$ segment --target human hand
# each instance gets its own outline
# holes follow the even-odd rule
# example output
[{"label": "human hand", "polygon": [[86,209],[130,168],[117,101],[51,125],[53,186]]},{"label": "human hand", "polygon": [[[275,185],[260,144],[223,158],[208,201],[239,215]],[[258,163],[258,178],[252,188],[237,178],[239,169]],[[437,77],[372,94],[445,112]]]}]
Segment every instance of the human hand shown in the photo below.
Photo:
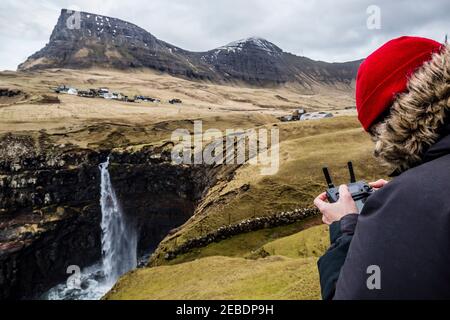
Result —
[{"label": "human hand", "polygon": [[389,183],[390,182],[383,179],[381,179],[379,180],[378,181],[369,183],[369,184],[375,191],[380,189]]},{"label": "human hand", "polygon": [[323,215],[322,221],[326,224],[330,225],[334,222],[339,221],[345,216],[350,214],[354,214],[358,213],[358,210],[356,204],[351,195],[346,185],[341,185],[339,188],[339,200],[335,203],[328,203],[327,198],[326,192],[321,194],[314,200],[314,205],[320,210]]}]

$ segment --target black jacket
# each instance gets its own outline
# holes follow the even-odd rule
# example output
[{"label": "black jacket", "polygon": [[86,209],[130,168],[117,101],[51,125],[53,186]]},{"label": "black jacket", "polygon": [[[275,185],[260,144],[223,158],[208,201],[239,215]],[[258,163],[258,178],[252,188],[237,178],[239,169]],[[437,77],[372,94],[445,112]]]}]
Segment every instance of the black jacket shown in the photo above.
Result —
[{"label": "black jacket", "polygon": [[[367,201],[360,215],[350,215],[330,227],[332,246],[318,262],[323,299],[450,299],[450,135],[446,135],[425,153],[422,164],[401,174],[380,190],[375,192]],[[378,266],[380,271],[381,289],[370,290],[366,282],[371,275],[368,271],[369,266]]]}]

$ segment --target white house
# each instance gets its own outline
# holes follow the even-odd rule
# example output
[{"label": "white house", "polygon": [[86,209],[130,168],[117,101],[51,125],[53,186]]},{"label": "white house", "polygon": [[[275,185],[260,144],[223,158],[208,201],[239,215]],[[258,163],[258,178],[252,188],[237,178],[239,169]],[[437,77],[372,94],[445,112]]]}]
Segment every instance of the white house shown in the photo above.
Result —
[{"label": "white house", "polygon": [[77,95],[78,93],[77,89],[73,88],[68,88],[67,93],[68,94],[73,95]]},{"label": "white house", "polygon": [[114,95],[115,94],[111,93],[107,92],[109,93],[104,93],[100,95],[105,99],[114,99]]},{"label": "white house", "polygon": [[303,114],[300,118],[300,121],[313,120],[328,118],[334,117],[332,113],[324,112],[314,112],[312,113],[307,113]]},{"label": "white house", "polygon": [[123,95],[120,93],[113,93],[113,99],[117,100],[121,100],[123,99]]}]

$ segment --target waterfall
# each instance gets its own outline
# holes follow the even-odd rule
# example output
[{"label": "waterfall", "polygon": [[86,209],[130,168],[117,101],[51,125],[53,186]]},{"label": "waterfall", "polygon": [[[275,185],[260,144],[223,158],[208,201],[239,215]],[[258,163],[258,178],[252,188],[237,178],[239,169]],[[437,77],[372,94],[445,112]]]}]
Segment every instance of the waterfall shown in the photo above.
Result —
[{"label": "waterfall", "polygon": [[83,270],[78,279],[81,285],[79,287],[75,287],[67,281],[56,286],[51,289],[42,296],[42,299],[55,300],[95,300],[99,299],[111,289],[121,275],[137,267],[137,234],[134,227],[127,221],[127,217],[123,213],[111,182],[110,175],[108,170],[109,164],[109,157],[105,163],[100,164],[101,181],[100,186],[101,191],[100,198],[101,213],[102,213],[101,227],[102,261]]},{"label": "waterfall", "polygon": [[102,267],[106,284],[112,286],[120,276],[132,269],[136,268],[137,264],[137,238],[136,233],[127,221],[120,206],[113,187],[111,183],[110,175],[108,170],[109,164],[109,157],[106,162],[100,165],[101,177],[101,196],[100,201],[102,216],[101,226],[102,232]]}]

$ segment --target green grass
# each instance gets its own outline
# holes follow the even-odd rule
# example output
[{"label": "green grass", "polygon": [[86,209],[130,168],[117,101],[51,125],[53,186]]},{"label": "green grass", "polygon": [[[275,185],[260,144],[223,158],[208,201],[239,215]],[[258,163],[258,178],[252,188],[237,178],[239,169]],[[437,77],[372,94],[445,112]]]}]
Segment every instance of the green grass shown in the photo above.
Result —
[{"label": "green grass", "polygon": [[210,257],[172,266],[164,266],[152,268],[140,269],[124,276],[106,296],[105,299],[116,300],[157,300],[161,299],[204,300],[231,299],[235,300],[244,299],[320,299],[320,292],[318,274],[316,268],[317,258],[294,259],[285,257],[269,257],[264,259],[254,260],[226,257]]},{"label": "green grass", "polygon": [[[164,259],[164,252],[171,251],[177,246],[189,239],[201,236],[231,222],[235,223],[253,216],[262,216],[282,211],[305,207],[311,207],[314,198],[326,188],[321,168],[326,165],[330,167],[332,175],[336,183],[347,183],[349,179],[347,165],[348,160],[353,160],[357,178],[369,181],[384,177],[386,172],[372,156],[373,145],[367,133],[362,130],[355,117],[339,117],[321,121],[300,122],[279,124],[280,134],[280,168],[277,174],[272,176],[261,176],[258,166],[245,165],[237,170],[232,180],[212,188],[208,194],[199,206],[195,216],[175,234],[165,239],[160,245],[155,255],[154,262],[159,265],[167,263]],[[242,189],[243,185],[249,185],[249,188]]]},{"label": "green grass", "polygon": [[206,247],[194,249],[187,253],[179,256],[172,260],[166,263],[170,265],[182,263],[205,257],[214,256],[243,257],[250,257],[260,249],[264,245],[276,239],[282,238],[299,232],[312,226],[320,223],[320,218],[314,217],[306,220],[297,222],[289,225],[255,231],[238,235],[228,239],[215,243],[210,244]]},{"label": "green grass", "polygon": [[[224,225],[255,216],[260,216],[291,209],[311,206],[314,197],[326,188],[321,170],[324,165],[329,166],[336,183],[346,183],[349,179],[346,164],[348,160],[353,160],[358,179],[374,180],[385,176],[385,172],[372,156],[373,147],[368,136],[360,128],[355,117],[342,117],[329,120],[280,124],[280,170],[276,175],[267,177],[259,175],[259,167],[246,165],[238,169],[232,179],[224,181],[211,189],[197,210],[196,214],[176,233],[162,241],[151,264],[159,266],[135,271],[123,277],[108,295],[107,299],[320,299],[319,279],[316,262],[329,245],[327,226],[314,226],[318,222],[304,225],[300,222],[292,225],[242,234],[209,246],[193,250],[169,262],[164,259],[164,253],[171,250],[188,239],[202,235]],[[241,188],[248,184],[250,188]]]},{"label": "green grass", "polygon": [[[113,300],[146,300],[167,299],[198,300],[229,299],[235,300],[244,299],[320,299],[320,288],[317,267],[318,256],[322,255],[328,246],[328,234],[326,226],[320,225],[267,243],[255,252],[265,252],[266,257],[257,259],[247,259],[239,257],[210,256],[183,263],[136,270],[124,276],[108,294],[105,298]],[[209,248],[203,249],[203,255],[213,254],[217,251],[235,255],[248,255],[248,245],[241,245],[248,241],[255,244],[265,238],[259,231],[237,236]],[[276,228],[280,234],[288,231]]]},{"label": "green grass", "polygon": [[294,258],[319,257],[323,255],[330,245],[328,228],[324,224],[319,226],[316,226],[290,236],[281,238],[266,244],[262,248],[264,252],[272,256],[276,255]]}]

